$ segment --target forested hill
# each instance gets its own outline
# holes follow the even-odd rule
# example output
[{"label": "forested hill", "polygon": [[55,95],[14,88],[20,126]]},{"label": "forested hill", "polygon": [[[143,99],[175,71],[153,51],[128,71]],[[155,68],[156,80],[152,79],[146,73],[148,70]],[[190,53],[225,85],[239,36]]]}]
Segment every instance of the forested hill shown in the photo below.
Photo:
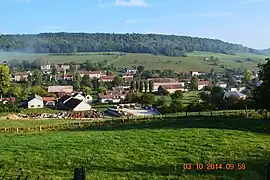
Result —
[{"label": "forested hill", "polygon": [[267,55],[270,55],[270,48],[262,50],[263,53]]},{"label": "forested hill", "polygon": [[193,37],[169,35],[145,34],[119,34],[97,33],[93,34],[83,33],[40,33],[42,34],[30,35],[0,35],[0,47],[2,51],[20,51],[40,53],[62,53],[85,52],[114,52],[141,53],[161,54],[171,56],[180,56],[184,54],[184,52],[200,51],[204,51],[222,53],[249,52],[259,54],[260,51],[248,48],[241,45],[224,42],[220,40]]}]

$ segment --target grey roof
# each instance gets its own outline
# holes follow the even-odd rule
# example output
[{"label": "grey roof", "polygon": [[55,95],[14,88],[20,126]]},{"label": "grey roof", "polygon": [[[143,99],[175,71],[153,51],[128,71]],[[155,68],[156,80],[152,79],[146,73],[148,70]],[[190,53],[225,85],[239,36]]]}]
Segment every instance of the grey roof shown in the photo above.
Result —
[{"label": "grey roof", "polygon": [[226,91],[224,95],[224,97],[227,97],[225,98],[233,96],[237,97],[241,97],[239,98],[246,96],[246,95],[237,91]]},{"label": "grey roof", "polygon": [[78,99],[72,98],[70,98],[65,104],[66,107],[70,109],[73,109],[77,107],[82,101]]}]

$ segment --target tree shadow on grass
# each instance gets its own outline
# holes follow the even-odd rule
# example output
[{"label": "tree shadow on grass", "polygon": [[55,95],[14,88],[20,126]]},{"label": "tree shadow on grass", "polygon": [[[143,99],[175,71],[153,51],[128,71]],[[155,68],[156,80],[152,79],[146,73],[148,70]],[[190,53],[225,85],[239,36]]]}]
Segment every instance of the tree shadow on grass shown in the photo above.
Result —
[{"label": "tree shadow on grass", "polygon": [[72,131],[82,131],[86,130],[99,131],[109,131],[120,130],[143,129],[172,129],[195,128],[202,128],[223,129],[236,130],[253,132],[258,133],[270,134],[270,119],[250,119],[239,117],[169,117],[163,120],[150,121],[132,122],[127,120],[123,123],[110,124],[110,122],[106,122],[99,126],[91,126],[81,127],[74,129],[69,129]]},{"label": "tree shadow on grass", "polygon": [[[207,169],[207,163],[202,165],[206,168],[197,171],[196,164],[192,164],[192,170],[184,170],[184,163],[179,163],[172,165],[173,164],[165,165],[156,165],[158,166],[150,165],[146,165],[138,164],[123,168],[115,165],[102,166],[96,165],[90,165],[87,171],[89,172],[94,171],[101,171],[109,173],[123,173],[123,177],[125,173],[133,173],[137,174],[146,173],[146,174],[162,176],[166,179],[166,176],[182,178],[180,177],[187,176],[196,179],[202,177],[203,175],[208,176],[214,177],[217,179],[222,179],[257,180],[267,180],[268,171],[267,162],[263,160],[256,161],[244,161],[226,162],[229,164],[235,164],[234,169],[226,169],[226,163],[222,162],[217,162],[213,164],[222,164],[222,169],[215,169],[211,170]],[[245,169],[238,168],[238,163],[242,165],[239,167],[243,167],[243,163],[245,165]],[[232,166],[227,166],[230,167]]]}]

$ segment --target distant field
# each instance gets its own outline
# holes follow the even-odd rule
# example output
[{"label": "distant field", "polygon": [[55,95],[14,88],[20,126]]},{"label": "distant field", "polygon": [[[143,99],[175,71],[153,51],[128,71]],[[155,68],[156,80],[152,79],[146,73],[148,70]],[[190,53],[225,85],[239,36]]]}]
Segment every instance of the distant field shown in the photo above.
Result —
[{"label": "distant field", "polygon": [[[269,120],[250,120],[242,118],[228,118],[216,117],[210,118],[191,117],[187,118],[168,119],[162,121],[133,125],[124,125],[86,129],[79,131],[53,132],[30,134],[0,134],[0,167],[0,176],[7,175],[17,175],[19,168],[22,168],[24,173],[30,179],[36,179],[38,175],[47,179],[66,179],[71,178],[75,167],[85,167],[87,170],[87,179],[156,179],[211,180],[222,179],[231,180],[235,179],[254,180],[266,179],[267,173],[266,163],[270,158],[270,153],[269,149],[270,139],[269,128]],[[195,163],[201,163],[206,167],[209,163],[219,164],[223,164],[222,170],[195,170]],[[183,170],[183,163],[192,163],[193,170]],[[226,163],[236,165],[234,170],[226,170]],[[245,169],[241,170],[237,170],[238,164],[245,165]]]},{"label": "distant field", "polygon": [[[263,60],[267,57],[259,55],[241,53],[234,55],[228,55],[217,53],[199,52],[187,53],[188,57],[177,57],[161,56],[157,56],[149,54],[126,54],[125,56],[117,57],[117,51],[114,55],[99,55],[99,53],[86,53],[86,55],[75,55],[71,56],[65,55],[54,56],[50,56],[47,54],[34,54],[12,53],[0,53],[0,60],[7,60],[16,59],[20,60],[35,59],[42,59],[52,63],[52,62],[56,63],[73,62],[83,62],[87,60],[91,60],[94,62],[99,62],[107,60],[108,64],[114,64],[115,67],[129,67],[141,65],[148,69],[172,69],[180,72],[193,70],[196,71],[202,71],[209,72],[213,68],[216,70],[222,70],[221,65],[227,68],[247,68],[251,69],[256,68],[257,64],[264,61]],[[211,63],[213,62],[205,61],[205,57],[209,57],[214,56],[215,58],[219,58],[220,61],[217,67]],[[253,62],[245,62],[239,63],[234,60],[241,59],[246,59],[251,58]]]}]

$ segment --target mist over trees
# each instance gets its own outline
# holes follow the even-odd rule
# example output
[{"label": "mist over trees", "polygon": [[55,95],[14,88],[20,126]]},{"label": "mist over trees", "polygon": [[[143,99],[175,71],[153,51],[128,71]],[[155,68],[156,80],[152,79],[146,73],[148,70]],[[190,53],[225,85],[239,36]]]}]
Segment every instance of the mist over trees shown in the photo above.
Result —
[{"label": "mist over trees", "polygon": [[83,33],[62,33],[44,33],[33,35],[0,35],[0,50],[5,51],[15,51],[37,53],[64,53],[87,52],[115,52],[138,53],[149,53],[157,55],[160,54],[170,56],[185,56],[185,52],[200,51],[204,51],[229,54],[232,54],[236,52],[249,52],[259,54],[263,52],[245,47],[241,45],[224,42],[220,40],[193,37],[169,35],[145,34],[120,34],[98,33],[93,34]]}]

